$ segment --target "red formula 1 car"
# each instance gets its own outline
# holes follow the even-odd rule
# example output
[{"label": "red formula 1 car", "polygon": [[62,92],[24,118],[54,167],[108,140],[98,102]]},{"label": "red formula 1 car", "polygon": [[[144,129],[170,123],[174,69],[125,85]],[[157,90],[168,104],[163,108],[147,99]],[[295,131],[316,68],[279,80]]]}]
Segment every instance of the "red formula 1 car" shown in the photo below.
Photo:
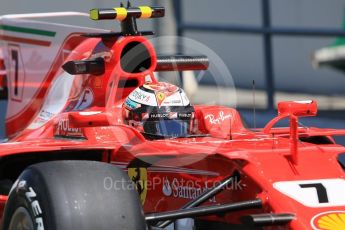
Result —
[{"label": "red formula 1 car", "polygon": [[[262,129],[250,130],[244,127],[238,111],[232,108],[217,106],[191,105],[183,90],[170,84],[157,82],[153,72],[166,71],[203,70],[208,66],[208,58],[201,56],[157,56],[152,44],[144,36],[153,34],[137,30],[136,20],[140,18],[156,18],[164,16],[164,7],[127,7],[91,10],[90,17],[95,20],[116,19],[121,22],[122,32],[115,32],[45,23],[24,19],[33,15],[0,17],[0,37],[3,68],[1,73],[6,77],[8,84],[8,106],[6,118],[6,129],[9,139],[0,144],[0,209],[3,229],[157,229],[170,228],[183,229],[345,229],[345,147],[336,144],[332,136],[345,134],[344,130],[298,127],[298,117],[317,115],[316,101],[282,102],[278,104],[278,115]],[[288,119],[291,126],[284,128],[274,127],[281,119]]]}]

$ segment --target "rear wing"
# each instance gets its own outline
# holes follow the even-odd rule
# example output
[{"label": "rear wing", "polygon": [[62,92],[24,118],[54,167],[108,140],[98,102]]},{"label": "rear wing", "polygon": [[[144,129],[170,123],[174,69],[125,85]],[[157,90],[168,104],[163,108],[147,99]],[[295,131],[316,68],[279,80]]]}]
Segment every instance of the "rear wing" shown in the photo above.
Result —
[{"label": "rear wing", "polygon": [[4,48],[0,47],[0,100],[7,100],[8,96],[7,83],[7,75],[5,66],[4,62],[3,49]]},{"label": "rear wing", "polygon": [[62,71],[61,66],[74,48],[87,38],[79,35],[86,33],[93,33],[110,32],[107,30],[103,30],[91,28],[37,21],[45,17],[88,16],[88,14],[76,12],[53,12],[51,13],[23,14],[7,15],[0,17],[0,64],[3,63],[0,67],[0,84],[6,84],[6,86],[0,85],[0,89],[8,88],[8,102],[6,118],[6,132],[8,136],[12,135],[24,128],[32,121],[34,116],[38,113],[44,101],[49,85],[58,75]]},{"label": "rear wing", "polygon": [[78,16],[82,16],[89,17],[89,14],[87,13],[77,12],[69,11],[67,12],[57,12],[41,13],[37,13],[19,14],[13,14],[0,16],[0,19],[6,18],[7,19],[32,19],[49,18],[64,17],[69,16],[67,17]]}]

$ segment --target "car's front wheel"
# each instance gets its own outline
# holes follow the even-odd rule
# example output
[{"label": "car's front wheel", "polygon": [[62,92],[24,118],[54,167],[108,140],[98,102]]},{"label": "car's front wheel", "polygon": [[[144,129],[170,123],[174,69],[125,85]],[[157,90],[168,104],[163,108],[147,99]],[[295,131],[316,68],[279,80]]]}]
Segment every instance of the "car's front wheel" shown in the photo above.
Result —
[{"label": "car's front wheel", "polygon": [[3,218],[3,229],[16,230],[28,230],[35,229],[39,230],[48,229],[58,230],[81,229],[146,229],[146,226],[142,209],[135,187],[123,171],[109,164],[97,162],[81,161],[57,161],[37,164],[29,167],[21,174],[11,190],[6,205]]}]

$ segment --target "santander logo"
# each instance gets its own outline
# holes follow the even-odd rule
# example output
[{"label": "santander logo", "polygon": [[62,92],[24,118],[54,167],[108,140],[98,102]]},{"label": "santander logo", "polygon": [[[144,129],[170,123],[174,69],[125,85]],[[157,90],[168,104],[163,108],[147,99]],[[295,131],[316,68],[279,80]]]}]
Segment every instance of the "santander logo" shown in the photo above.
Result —
[{"label": "santander logo", "polygon": [[210,120],[208,121],[212,124],[220,124],[224,121],[231,118],[232,117],[231,114],[224,115],[224,111],[220,111],[218,117],[214,116],[216,115],[210,114],[206,115],[205,118],[205,119]]},{"label": "santander logo", "polygon": [[[175,178],[170,182],[168,178],[166,177],[165,176],[163,184],[162,189],[163,194],[167,197],[181,198],[184,199],[193,200],[200,196],[202,194],[209,189],[207,185],[207,183],[203,184],[200,184],[196,182],[195,184],[190,183],[188,183],[192,181],[179,180]],[[209,199],[209,202],[216,203],[216,199],[217,198],[213,197]]]},{"label": "santander logo", "polygon": [[170,183],[166,177],[164,180],[162,191],[165,196],[171,196],[172,194],[172,187],[171,189]]}]

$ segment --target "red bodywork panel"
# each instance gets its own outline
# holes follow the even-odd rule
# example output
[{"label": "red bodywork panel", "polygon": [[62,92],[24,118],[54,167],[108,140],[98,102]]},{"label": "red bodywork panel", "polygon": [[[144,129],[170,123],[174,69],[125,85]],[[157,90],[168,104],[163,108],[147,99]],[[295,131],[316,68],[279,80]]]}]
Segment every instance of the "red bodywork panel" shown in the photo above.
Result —
[{"label": "red bodywork panel", "polygon": [[[56,62],[52,70],[40,87],[37,100],[28,105],[23,113],[7,123],[8,132],[11,137],[8,142],[1,144],[0,157],[40,153],[48,154],[59,151],[104,150],[102,160],[127,170],[131,179],[140,184],[140,197],[147,213],[178,209],[224,178],[237,173],[241,181],[227,188],[223,192],[209,200],[205,205],[219,204],[261,198],[264,204],[263,209],[243,211],[225,215],[208,217],[208,219],[234,223],[238,223],[241,216],[245,214],[266,213],[293,213],[297,217],[287,227],[294,229],[309,229],[315,226],[312,218],[321,213],[345,209],[345,200],[335,198],[339,195],[333,185],[339,183],[340,189],[345,184],[344,171],[338,161],[338,155],[345,152],[345,148],[332,142],[331,136],[345,134],[345,130],[338,130],[310,128],[299,128],[293,124],[288,128],[272,128],[275,120],[262,130],[249,130],[244,127],[237,109],[224,107],[196,105],[193,130],[195,137],[158,140],[148,140],[139,132],[133,128],[122,123],[121,107],[124,100],[132,90],[148,81],[155,82],[154,73],[157,63],[155,50],[146,38],[139,36],[129,36],[111,40],[102,40],[98,38],[88,38],[73,44],[72,51],[65,61],[89,59],[95,57],[103,57],[105,61],[105,72],[102,76],[86,75],[66,76],[72,79],[72,86],[66,101],[57,113],[46,119],[42,114],[47,111],[43,102],[49,98],[49,92],[56,84],[53,80],[61,77],[64,72],[60,67],[63,62]],[[151,65],[143,71],[136,73],[128,73],[123,70],[121,63],[124,50],[132,44],[143,44],[150,57]],[[320,183],[329,190],[329,203],[318,203],[315,189],[303,189],[298,185]],[[296,118],[303,114],[305,107],[300,104],[296,110],[293,102],[282,107],[283,112],[276,120],[287,117]],[[324,144],[307,143],[299,140],[315,136],[328,138],[330,143]],[[6,201],[6,196],[0,196],[0,213]]]}]

